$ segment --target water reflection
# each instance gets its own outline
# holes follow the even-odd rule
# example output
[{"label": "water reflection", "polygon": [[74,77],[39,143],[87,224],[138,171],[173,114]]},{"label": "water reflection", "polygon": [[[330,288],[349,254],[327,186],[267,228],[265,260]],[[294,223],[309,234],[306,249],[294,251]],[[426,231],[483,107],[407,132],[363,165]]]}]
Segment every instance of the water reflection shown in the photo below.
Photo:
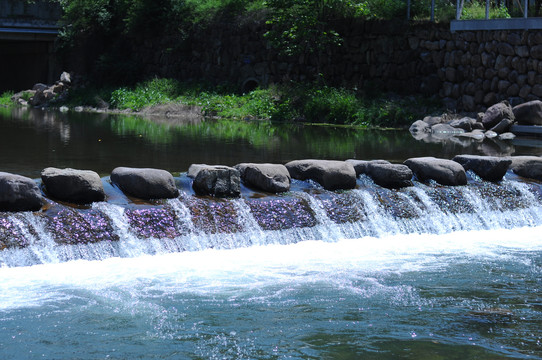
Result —
[{"label": "water reflection", "polygon": [[291,160],[307,158],[338,159],[384,159],[394,162],[401,162],[411,157],[430,156],[448,158],[465,153],[495,155],[542,154],[542,150],[538,143],[534,145],[519,138],[512,143],[493,140],[479,142],[468,139],[454,138],[436,141],[430,137],[417,142],[407,130],[369,130],[343,127],[317,126],[298,124],[280,124],[262,121],[256,122],[217,120],[203,120],[199,117],[183,119],[165,116],[161,118],[154,117],[150,120],[141,117],[100,113],[59,112],[48,110],[16,108],[12,109],[0,108],[0,170],[37,178],[43,168],[50,166],[95,170],[102,176],[108,175],[114,167],[125,166],[162,168],[174,173],[185,172],[192,163],[235,165],[240,162],[265,162],[284,163]]},{"label": "water reflection", "polygon": [[461,134],[437,133],[433,134],[425,133],[416,133],[411,136],[422,143],[431,144],[438,144],[445,148],[464,149],[463,153],[476,154],[502,157],[516,155],[542,155],[542,138],[530,137],[517,137],[511,140],[502,140],[498,138],[485,138],[479,139]]}]

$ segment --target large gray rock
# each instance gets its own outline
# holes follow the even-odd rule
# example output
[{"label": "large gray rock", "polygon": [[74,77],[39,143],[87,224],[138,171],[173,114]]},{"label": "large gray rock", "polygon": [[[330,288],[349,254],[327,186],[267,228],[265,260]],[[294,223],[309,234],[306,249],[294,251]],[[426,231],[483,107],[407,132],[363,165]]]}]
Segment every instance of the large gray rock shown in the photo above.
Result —
[{"label": "large gray rock", "polygon": [[510,158],[512,162],[510,166],[513,172],[520,176],[527,178],[538,180],[542,181],[542,157],[532,156],[512,156]]},{"label": "large gray rock", "polygon": [[535,100],[518,105],[513,108],[513,112],[515,116],[517,122],[522,125],[542,125],[542,101],[538,100]]},{"label": "large gray rock", "polygon": [[492,131],[496,133],[497,134],[501,134],[507,132],[511,128],[509,127],[513,124],[514,120],[508,118],[504,118],[497,124],[490,129],[490,131]]},{"label": "large gray rock", "polygon": [[376,184],[386,188],[401,188],[411,186],[413,185],[411,181],[413,174],[410,168],[405,165],[397,164],[371,162],[368,168],[368,174]]},{"label": "large gray rock", "polygon": [[67,72],[62,72],[62,74],[60,76],[60,81],[65,84],[70,85],[71,83],[71,75]]},{"label": "large gray rock", "polygon": [[483,179],[488,181],[497,182],[503,178],[512,162],[510,159],[498,157],[473,155],[457,155],[452,160],[462,165],[465,170],[471,170]]},{"label": "large gray rock", "polygon": [[265,191],[273,193],[277,193],[289,191],[291,179],[287,168],[281,164],[266,164],[242,163],[235,166],[235,167],[240,173],[241,178],[247,186],[256,188]]},{"label": "large gray rock", "polygon": [[127,194],[145,200],[151,199],[174,198],[178,196],[179,192],[175,184],[173,176],[167,171],[159,169],[145,168],[139,168],[117,167],[113,171],[110,177],[112,182]]},{"label": "large gray rock", "polygon": [[61,169],[50,167],[45,169],[41,173],[41,178],[46,190],[47,194],[59,200],[75,203],[82,204],[101,201],[105,200],[105,193],[101,179],[97,173],[89,170]]},{"label": "large gray rock", "polygon": [[309,159],[305,160],[298,160],[290,162],[285,165],[293,179],[306,180],[310,179],[316,181],[326,189],[328,190],[349,189],[355,188],[356,184],[356,172],[352,164],[344,161],[324,160],[317,160]]},{"label": "large gray rock", "polygon": [[470,132],[473,128],[473,126],[476,122],[476,119],[471,118],[467,117],[462,117],[464,118],[452,120],[448,124],[451,126],[455,128],[459,128],[465,130],[466,132]]},{"label": "large gray rock", "polygon": [[356,174],[356,176],[358,176],[362,174],[368,174],[369,168],[372,164],[392,164],[388,161],[384,160],[370,160],[372,161],[363,160],[349,159],[345,162],[352,164],[355,170]]},{"label": "large gray rock", "polygon": [[221,198],[228,197],[240,197],[240,172],[236,169],[231,167],[218,165],[192,164],[189,169],[188,175],[194,178],[192,186],[196,194],[206,196],[208,195]]},{"label": "large gray rock", "polygon": [[38,211],[46,203],[37,185],[32,179],[22,176],[4,172],[0,172],[0,211]]},{"label": "large gray rock", "polygon": [[422,120],[430,126],[432,126],[443,122],[443,118],[440,116],[427,116]]},{"label": "large gray rock", "polygon": [[432,157],[421,157],[419,158],[412,158],[405,161],[404,164],[409,167],[420,181],[434,180],[440,184],[453,186],[460,185],[467,185],[467,180],[465,170],[459,163],[451,160],[439,159]]},{"label": "large gray rock", "polygon": [[515,118],[514,114],[510,105],[507,101],[504,101],[493,105],[487,109],[482,118],[482,123],[486,129],[490,129],[497,125],[504,119],[508,119],[514,122]]},{"label": "large gray rock", "polygon": [[48,85],[41,83],[37,83],[33,86],[32,90],[42,92],[45,90],[49,88]]}]

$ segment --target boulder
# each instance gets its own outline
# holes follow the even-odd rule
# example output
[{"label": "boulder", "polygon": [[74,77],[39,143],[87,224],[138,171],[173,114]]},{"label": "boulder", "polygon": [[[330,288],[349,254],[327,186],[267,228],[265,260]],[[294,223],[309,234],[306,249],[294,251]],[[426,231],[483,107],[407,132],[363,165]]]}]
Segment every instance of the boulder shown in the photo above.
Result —
[{"label": "boulder", "polygon": [[167,171],[159,169],[145,168],[138,168],[118,167],[113,170],[110,178],[113,184],[117,186],[124,192],[129,195],[145,200],[152,199],[173,198],[177,197],[179,193],[172,175]]},{"label": "boulder", "polygon": [[41,173],[41,178],[47,194],[59,200],[80,204],[84,204],[89,203],[103,201],[105,200],[105,191],[101,179],[97,173],[89,170],[61,169],[50,167],[45,169]]},{"label": "boulder", "polygon": [[54,99],[56,95],[53,91],[53,90],[48,88],[44,90],[37,90],[34,95],[30,99],[30,105],[35,106],[39,106],[43,105],[49,101]]},{"label": "boulder", "polygon": [[240,176],[242,180],[247,186],[256,188],[267,192],[276,193],[289,191],[291,179],[287,168],[281,164],[264,164],[242,163],[233,167],[240,172]]},{"label": "boulder", "polygon": [[442,117],[440,116],[427,116],[422,120],[426,123],[430,126],[431,126],[442,123],[443,121]]},{"label": "boulder", "polygon": [[535,100],[518,105],[513,108],[513,112],[515,117],[517,121],[520,125],[542,125],[542,101],[538,100]]},{"label": "boulder", "polygon": [[387,188],[401,188],[411,186],[413,186],[412,179],[413,174],[410,168],[405,165],[375,162],[371,162],[368,167],[368,174],[377,185]]},{"label": "boulder", "polygon": [[527,178],[538,180],[542,181],[542,157],[532,156],[512,156],[510,158],[512,162],[510,166],[513,172],[520,176]]},{"label": "boulder", "polygon": [[497,125],[504,119],[508,119],[513,122],[515,118],[512,109],[511,105],[506,101],[504,101],[493,105],[487,109],[482,118],[482,123],[486,129],[490,129]]},{"label": "boulder", "polygon": [[475,122],[472,126],[472,130],[485,130],[485,128],[482,122],[477,122],[479,121]]},{"label": "boulder", "polygon": [[292,178],[302,180],[312,179],[328,190],[349,189],[356,187],[356,172],[352,164],[344,161],[324,160],[315,160],[310,159],[306,160],[298,160],[289,162],[285,165],[289,172]]},{"label": "boulder", "polygon": [[463,117],[463,118],[450,121],[448,124],[453,127],[465,130],[466,132],[470,132],[473,128],[473,124],[475,124],[477,119],[473,119],[468,117]]},{"label": "boulder", "polygon": [[60,76],[60,81],[65,84],[70,85],[71,83],[71,75],[67,72],[62,72],[62,74]]},{"label": "boulder", "polygon": [[208,195],[220,198],[229,197],[240,197],[240,171],[231,167],[219,165],[194,164],[189,167],[188,176],[194,178],[192,186],[196,194],[204,196]]},{"label": "boulder", "polygon": [[4,172],[0,172],[0,211],[38,211],[46,203],[36,183],[32,179],[22,176]]},{"label": "boulder", "polygon": [[434,180],[443,185],[467,185],[467,180],[465,170],[460,164],[452,160],[440,159],[432,157],[421,157],[419,158],[414,158],[408,159],[403,163],[409,167],[420,181]]},{"label": "boulder", "polygon": [[511,128],[509,127],[513,124],[514,120],[508,118],[504,118],[497,124],[490,129],[490,131],[494,132],[497,134],[501,134],[506,132]]},{"label": "boulder", "polygon": [[[221,165],[217,165],[197,164],[191,164],[189,168],[187,174],[187,176],[193,179],[196,178],[197,174],[202,170],[206,168],[213,167],[221,167]],[[229,168],[230,167],[224,166],[222,167],[227,168]]]},{"label": "boulder", "polygon": [[384,160],[370,160],[372,161],[363,160],[349,159],[345,162],[352,164],[355,170],[356,174],[356,176],[358,176],[362,174],[368,174],[368,169],[371,164],[392,164],[388,161]]},{"label": "boulder", "polygon": [[42,92],[48,89],[48,85],[41,83],[35,83],[32,89],[33,90],[37,92]]},{"label": "boulder", "polygon": [[452,160],[462,165],[465,170],[471,170],[484,180],[495,182],[502,180],[512,162],[510,159],[498,157],[471,155],[457,155]]}]

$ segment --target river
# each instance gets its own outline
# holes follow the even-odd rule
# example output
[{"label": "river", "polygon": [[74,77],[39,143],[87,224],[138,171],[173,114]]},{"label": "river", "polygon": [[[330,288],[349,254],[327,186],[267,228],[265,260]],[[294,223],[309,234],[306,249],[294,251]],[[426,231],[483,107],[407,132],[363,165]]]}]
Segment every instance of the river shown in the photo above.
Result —
[{"label": "river", "polygon": [[[80,208],[53,202],[41,213],[0,214],[0,240],[9,246],[0,251],[0,358],[4,359],[542,359],[542,189],[540,183],[523,179],[509,172],[499,184],[486,183],[470,173],[468,185],[454,188],[416,182],[414,187],[397,190],[381,189],[365,176],[360,177],[356,190],[329,193],[313,183],[294,181],[288,195],[267,195],[243,187],[241,199],[219,200],[195,197],[185,172],[192,162],[233,165],[240,162],[283,162],[303,158],[404,160],[409,157],[429,155],[448,158],[460,153],[538,154],[537,141],[506,143],[423,143],[414,140],[407,131],[380,131],[300,125],[214,121],[180,125],[167,122],[157,125],[136,117],[113,115],[16,110],[0,112],[1,149],[0,170],[38,178],[41,169],[50,166],[96,170],[103,178],[109,201]],[[157,167],[172,171],[182,192],[178,199],[143,203],[129,198],[108,183],[108,175],[115,166]]]}]

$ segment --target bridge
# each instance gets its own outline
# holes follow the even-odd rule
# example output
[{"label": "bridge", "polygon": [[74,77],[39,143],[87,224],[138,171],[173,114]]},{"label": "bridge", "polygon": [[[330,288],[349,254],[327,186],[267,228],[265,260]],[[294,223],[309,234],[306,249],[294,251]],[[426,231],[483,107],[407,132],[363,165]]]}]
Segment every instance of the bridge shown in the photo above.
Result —
[{"label": "bridge", "polygon": [[17,91],[30,88],[37,82],[52,83],[59,77],[60,70],[55,62],[54,51],[54,43],[59,31],[58,22],[61,16],[61,10],[59,4],[43,0],[36,0],[32,2],[21,0],[1,0],[0,5],[0,69],[0,92],[11,90]]}]

